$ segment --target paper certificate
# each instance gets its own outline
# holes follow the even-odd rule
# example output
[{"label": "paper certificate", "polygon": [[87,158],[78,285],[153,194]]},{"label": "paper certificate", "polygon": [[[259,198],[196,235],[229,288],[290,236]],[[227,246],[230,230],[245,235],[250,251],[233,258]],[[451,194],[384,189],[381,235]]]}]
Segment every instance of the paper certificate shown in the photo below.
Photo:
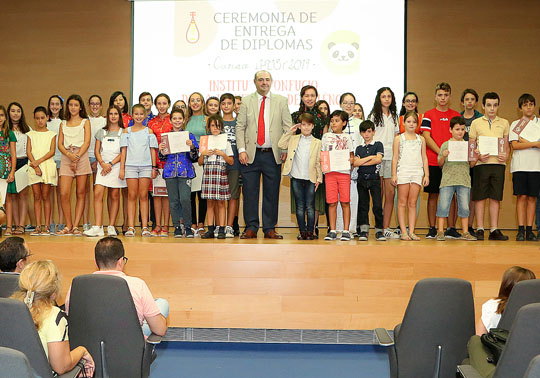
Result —
[{"label": "paper certificate", "polygon": [[348,149],[344,150],[321,151],[321,168],[322,172],[343,171],[349,171],[351,167],[350,160],[350,153]]},{"label": "paper certificate", "polygon": [[163,169],[159,169],[159,174],[152,182],[152,192],[153,196],[168,196],[165,179],[163,177]]},{"label": "paper certificate", "polygon": [[224,133],[219,135],[206,135],[200,137],[199,150],[201,153],[208,149],[213,150],[219,149],[220,150],[225,150],[227,146],[227,134]]},{"label": "paper certificate", "polygon": [[186,144],[186,142],[189,138],[189,131],[181,131],[179,132],[175,132],[163,133],[161,136],[161,141],[166,144],[166,148],[163,151],[164,154],[172,154],[184,152],[189,152],[191,147]]},{"label": "paper certificate", "polygon": [[4,206],[6,197],[7,190],[7,186],[8,184],[6,179],[0,179],[0,206]]},{"label": "paper certificate", "polygon": [[19,193],[28,186],[28,166],[27,164],[25,165],[15,172],[15,179],[16,189],[17,193]]},{"label": "paper certificate", "polygon": [[448,148],[449,152],[448,159],[449,162],[468,162],[468,153],[469,143],[466,141],[451,141],[451,139],[448,143]]},{"label": "paper certificate", "polygon": [[478,143],[480,154],[483,155],[490,154],[488,155],[497,156],[499,153],[499,138],[495,137],[487,136],[479,136],[478,139]]},{"label": "paper certificate", "polygon": [[529,122],[521,131],[520,135],[518,136],[530,142],[535,142],[540,140],[540,128],[537,122]]}]

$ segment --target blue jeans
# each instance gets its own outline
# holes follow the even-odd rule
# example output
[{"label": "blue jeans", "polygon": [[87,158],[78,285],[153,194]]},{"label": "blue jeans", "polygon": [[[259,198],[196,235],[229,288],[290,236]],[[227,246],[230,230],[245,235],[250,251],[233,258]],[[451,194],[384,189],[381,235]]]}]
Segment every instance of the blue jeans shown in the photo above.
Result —
[{"label": "blue jeans", "polygon": [[442,218],[447,218],[449,214],[450,205],[455,192],[457,197],[458,211],[458,217],[465,218],[469,216],[469,207],[470,193],[471,189],[467,187],[459,185],[455,185],[453,186],[449,186],[441,187],[439,191],[439,196],[437,209],[436,216]]},{"label": "blue jeans", "polygon": [[165,179],[169,201],[170,212],[172,217],[173,225],[175,227],[180,225],[180,219],[183,218],[184,224],[187,227],[191,227],[192,222],[191,201],[191,179],[175,177],[176,178],[169,178]]},{"label": "blue jeans", "polygon": [[[297,223],[301,232],[311,232],[314,230],[315,218],[315,205],[314,201],[315,193],[315,184],[308,180],[306,180],[291,178],[291,184],[295,198]],[[306,216],[307,212],[307,228],[305,222]]]}]

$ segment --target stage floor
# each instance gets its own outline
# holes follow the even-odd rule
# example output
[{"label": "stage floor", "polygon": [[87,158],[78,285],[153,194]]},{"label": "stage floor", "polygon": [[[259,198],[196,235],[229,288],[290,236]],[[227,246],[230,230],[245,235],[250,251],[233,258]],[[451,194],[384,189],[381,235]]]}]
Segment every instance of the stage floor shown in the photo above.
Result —
[{"label": "stage floor", "polygon": [[[540,242],[515,242],[515,232],[505,231],[511,240],[506,242],[449,240],[442,242],[424,239],[426,230],[419,230],[422,240],[418,242],[394,240],[378,243],[371,232],[369,241],[296,241],[297,229],[279,229],[284,236],[284,240],[266,240],[259,232],[259,238],[254,240],[229,239],[217,240],[163,238],[122,237],[129,260],[125,273],[145,279],[155,297],[165,297],[170,303],[169,325],[175,327],[309,329],[372,329],[376,327],[392,328],[401,321],[414,284],[420,279],[430,277],[452,277],[466,279],[473,285],[477,315],[483,302],[497,294],[502,272],[512,265],[522,265],[540,274]],[[57,263],[63,276],[62,295],[64,296],[74,276],[94,272],[93,250],[97,238],[71,237],[25,236],[33,255],[32,259],[52,259]]]}]

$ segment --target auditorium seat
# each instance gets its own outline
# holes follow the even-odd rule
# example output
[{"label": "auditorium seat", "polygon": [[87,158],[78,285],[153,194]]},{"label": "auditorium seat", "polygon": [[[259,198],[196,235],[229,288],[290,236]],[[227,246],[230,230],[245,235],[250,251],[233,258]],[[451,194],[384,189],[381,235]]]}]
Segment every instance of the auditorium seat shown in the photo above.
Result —
[{"label": "auditorium seat", "polygon": [[125,280],[119,277],[89,274],[75,277],[72,283],[69,302],[69,337],[72,348],[83,344],[93,357],[95,362],[95,377],[144,378],[149,376],[151,363],[155,357],[154,346],[161,341],[161,336],[152,335],[145,341],[130,291]]},{"label": "auditorium seat", "polygon": [[[28,309],[24,303],[13,299],[0,298],[0,329],[0,346],[13,349],[24,353],[36,373],[43,378],[52,378],[52,371],[30,313]],[[80,367],[76,366],[73,370],[58,377],[64,378],[76,377],[80,371]],[[15,321],[9,321],[6,319],[12,319]]]},{"label": "auditorium seat", "polygon": [[0,347],[0,366],[2,367],[0,370],[0,378],[35,378],[34,374],[29,362],[25,355],[21,352],[10,348]]},{"label": "auditorium seat", "polygon": [[448,278],[429,278],[418,281],[411,295],[402,323],[397,325],[394,330],[394,341],[384,328],[374,329],[380,344],[388,347],[391,378],[455,378],[456,372],[456,367],[467,355],[466,343],[474,333],[474,305],[471,284],[465,280]]},{"label": "auditorium seat", "polygon": [[525,374],[523,378],[540,378],[540,355],[538,355],[532,359]]},{"label": "auditorium seat", "polygon": [[513,288],[511,292],[497,328],[501,328],[507,330],[511,328],[517,313],[521,307],[528,304],[535,303],[540,303],[540,279],[535,279],[533,280],[526,280],[518,282]]},{"label": "auditorium seat", "polygon": [[[536,355],[540,354],[540,303],[532,303],[524,306],[518,311],[509,333],[507,341],[493,374],[493,378],[519,378],[524,376],[531,361]],[[481,377],[475,369],[470,365],[459,365],[458,370],[464,378],[476,378]],[[486,359],[488,355],[486,352]]]},{"label": "auditorium seat", "polygon": [[0,298],[8,298],[17,290],[19,281],[19,275],[17,274],[0,273]]}]

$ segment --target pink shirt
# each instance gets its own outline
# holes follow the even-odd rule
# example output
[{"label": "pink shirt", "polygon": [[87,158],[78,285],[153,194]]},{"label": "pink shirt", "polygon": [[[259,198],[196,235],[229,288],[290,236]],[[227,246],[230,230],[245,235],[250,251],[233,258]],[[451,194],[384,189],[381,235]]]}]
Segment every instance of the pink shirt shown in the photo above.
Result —
[{"label": "pink shirt", "polygon": [[[149,318],[160,314],[159,309],[146,283],[140,278],[128,276],[124,272],[113,270],[107,271],[97,271],[92,274],[101,274],[117,276],[125,279],[127,283],[134,302],[141,327],[145,318]],[[70,287],[67,294],[65,303],[66,313],[69,312]]]}]

